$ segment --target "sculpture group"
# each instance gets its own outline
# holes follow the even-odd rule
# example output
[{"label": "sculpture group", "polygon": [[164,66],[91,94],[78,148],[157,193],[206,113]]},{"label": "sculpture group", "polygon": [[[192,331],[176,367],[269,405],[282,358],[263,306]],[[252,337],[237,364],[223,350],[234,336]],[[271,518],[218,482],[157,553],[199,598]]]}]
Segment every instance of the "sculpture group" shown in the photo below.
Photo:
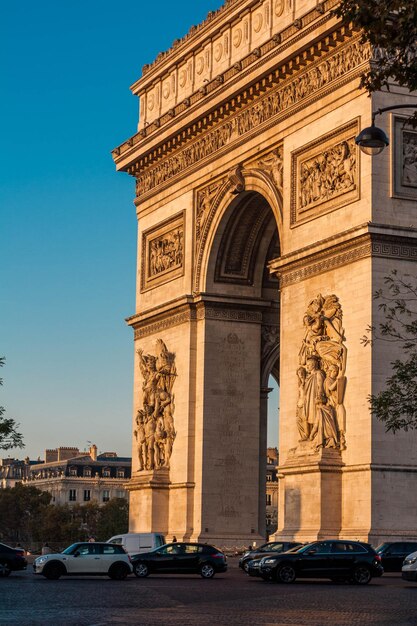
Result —
[{"label": "sculpture group", "polygon": [[323,448],[345,449],[345,409],[343,402],[346,383],[345,375],[347,350],[344,344],[344,330],[342,326],[342,310],[338,299],[334,294],[324,297],[320,294],[308,304],[303,320],[305,332],[299,355],[299,366],[297,370],[298,385],[297,424],[301,441],[310,441],[317,451]]},{"label": "sculpture group", "polygon": [[159,338],[156,343],[157,355],[145,354],[142,349],[138,349],[139,365],[143,379],[142,389],[143,407],[137,411],[136,420],[136,428],[133,433],[137,442],[138,464],[138,471],[151,470],[168,467],[176,434],[173,417],[175,407],[172,389],[176,377],[175,354],[169,352],[164,342]]}]

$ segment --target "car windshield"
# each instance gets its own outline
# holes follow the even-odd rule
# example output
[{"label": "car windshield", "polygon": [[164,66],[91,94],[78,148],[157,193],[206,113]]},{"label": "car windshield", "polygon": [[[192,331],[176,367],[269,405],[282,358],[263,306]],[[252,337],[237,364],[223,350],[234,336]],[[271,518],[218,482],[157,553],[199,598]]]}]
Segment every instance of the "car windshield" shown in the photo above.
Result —
[{"label": "car windshield", "polygon": [[375,548],[375,550],[377,553],[384,550],[389,544],[385,543],[383,543],[379,545]]},{"label": "car windshield", "polygon": [[66,554],[68,555],[73,553],[80,544],[76,543],[74,544],[72,544],[64,550],[63,549],[62,554]]},{"label": "car windshield", "polygon": [[306,545],[300,547],[300,546],[293,548],[287,552],[296,552],[303,553],[314,547],[315,547],[316,543],[310,543]]},{"label": "car windshield", "polygon": [[294,547],[290,548],[285,552],[297,552],[301,550],[301,548],[303,548],[306,546],[302,546],[298,545],[296,546],[292,546]]}]

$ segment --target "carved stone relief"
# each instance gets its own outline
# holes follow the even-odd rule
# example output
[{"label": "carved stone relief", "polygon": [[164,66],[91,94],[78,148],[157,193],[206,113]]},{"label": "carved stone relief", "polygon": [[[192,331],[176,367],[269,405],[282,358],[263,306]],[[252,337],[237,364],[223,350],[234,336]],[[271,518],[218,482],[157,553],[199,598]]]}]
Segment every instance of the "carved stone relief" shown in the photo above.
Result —
[{"label": "carved stone relief", "polygon": [[359,195],[358,164],[358,150],[354,140],[358,130],[358,125],[356,121],[303,147],[292,154],[292,177],[293,185],[291,201],[291,225],[294,226],[314,218],[323,213],[327,212],[358,199]]},{"label": "carved stone relief", "polygon": [[229,117],[229,119],[210,130],[171,156],[166,157],[155,165],[151,165],[137,174],[136,192],[137,196],[141,196],[163,183],[182,173],[187,168],[214,154],[219,150],[229,145],[254,129],[258,129],[259,125],[276,116],[286,118],[290,113],[289,109],[309,97],[314,95],[318,90],[332,81],[343,76],[369,58],[369,50],[356,41],[344,47],[324,61],[315,65],[310,69],[300,73],[292,80],[288,80],[258,99],[251,105]]},{"label": "carved stone relief", "polygon": [[393,129],[392,136],[395,138],[392,144],[393,156],[393,173],[392,177],[393,181],[393,195],[399,197],[417,199],[417,129],[414,129],[406,123],[408,118],[400,116],[393,116]]},{"label": "carved stone relief", "polygon": [[342,310],[338,298],[333,294],[324,297],[320,294],[309,303],[303,319],[304,329],[304,336],[299,353],[299,366],[296,373],[298,382],[298,396],[296,414],[297,424],[301,441],[309,441],[317,452],[322,448],[345,449],[345,427],[346,417],[344,403],[343,405],[346,383],[345,373],[347,352],[342,324]]},{"label": "carved stone relief", "polygon": [[282,194],[283,188],[283,147],[282,144],[263,155],[255,161],[247,165],[247,167],[254,167],[259,169],[266,173],[270,177],[278,191]]},{"label": "carved stone relief", "polygon": [[144,353],[141,349],[136,350],[139,357],[139,365],[143,380],[142,386],[143,404],[142,408],[137,411],[134,435],[137,444],[138,464],[138,471],[158,469],[164,467],[168,467],[176,434],[173,417],[175,408],[172,390],[177,375],[175,363],[175,354],[168,351],[167,345],[159,338],[156,343],[156,356]]},{"label": "carved stone relief", "polygon": [[262,361],[268,358],[273,351],[277,350],[280,344],[279,325],[262,325],[261,334],[261,357]]},{"label": "carved stone relief", "polygon": [[184,216],[182,212],[175,218],[163,223],[157,227],[143,233],[142,246],[142,291],[153,287],[183,274],[184,248]]}]

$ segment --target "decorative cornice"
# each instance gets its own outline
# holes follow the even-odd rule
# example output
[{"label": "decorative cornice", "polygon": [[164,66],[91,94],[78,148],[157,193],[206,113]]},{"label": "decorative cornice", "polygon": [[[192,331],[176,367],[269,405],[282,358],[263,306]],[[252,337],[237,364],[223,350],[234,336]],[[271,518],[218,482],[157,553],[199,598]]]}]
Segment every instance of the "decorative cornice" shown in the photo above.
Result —
[{"label": "decorative cornice", "polygon": [[211,301],[203,301],[199,301],[183,305],[172,311],[166,311],[162,313],[155,312],[155,314],[144,318],[137,316],[132,317],[128,324],[134,328],[134,339],[137,340],[147,336],[159,334],[168,329],[181,324],[193,322],[205,319],[243,322],[261,324],[262,322],[262,303],[258,301],[252,305],[245,303],[219,303]]},{"label": "decorative cornice", "polygon": [[308,249],[305,249],[305,254],[301,256],[299,251],[293,255],[288,255],[272,261],[269,265],[270,271],[279,277],[281,288],[304,280],[309,278],[338,268],[368,257],[379,257],[412,261],[417,261],[417,238],[378,232],[365,232],[347,241],[339,242],[317,251],[308,253]]},{"label": "decorative cornice", "polygon": [[[336,51],[298,71],[303,65],[289,62],[227,102],[214,112],[170,139],[162,145],[123,168],[137,178],[136,194],[143,200],[169,185],[176,179],[189,173],[225,153],[283,121],[329,93],[358,77],[363,72],[363,64],[369,60],[370,52],[357,38],[337,47]],[[287,77],[297,72],[294,78]],[[335,38],[334,47],[339,43]]]},{"label": "decorative cornice", "polygon": [[[291,23],[280,31],[275,33],[271,38],[250,52],[223,72],[212,79],[159,117],[112,151],[113,156],[117,162],[120,155],[126,155],[132,148],[157,131],[163,126],[169,127],[174,119],[187,113],[190,107],[211,95],[226,84],[231,86],[248,73],[257,71],[259,65],[271,56],[271,52],[275,56],[285,53],[288,48],[324,26],[335,17],[332,9],[338,4],[338,0],[326,0],[317,5],[298,20]],[[141,93],[141,83],[150,84],[158,79],[156,73],[152,71],[159,68],[158,76],[167,75],[175,67],[179,60],[192,56],[204,47],[205,42],[210,43],[212,38],[208,31],[206,41],[201,35],[201,29],[214,27],[213,17],[219,15],[215,21],[219,26],[226,27],[230,25],[230,21],[221,23],[222,14],[231,4],[242,2],[242,0],[232,0],[215,12],[210,12],[207,20],[198,26],[192,28],[189,34],[181,40],[175,40],[173,48],[169,51],[160,53],[154,63],[144,66],[143,75],[131,88],[134,93]],[[244,8],[248,9],[257,4],[259,0],[254,0]],[[189,46],[191,35],[195,40],[194,49]],[[162,67],[168,58],[172,59],[171,65]],[[188,50],[183,49],[187,46],[181,44],[187,44]],[[142,89],[146,90],[146,85]]]}]

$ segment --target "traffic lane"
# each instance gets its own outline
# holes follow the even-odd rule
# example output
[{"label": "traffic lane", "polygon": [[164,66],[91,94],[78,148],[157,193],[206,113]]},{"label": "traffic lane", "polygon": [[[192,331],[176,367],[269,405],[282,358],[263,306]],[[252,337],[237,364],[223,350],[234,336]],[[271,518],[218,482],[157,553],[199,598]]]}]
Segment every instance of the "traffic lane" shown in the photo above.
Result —
[{"label": "traffic lane", "polygon": [[217,575],[213,580],[204,580],[198,576],[153,576],[143,579],[130,578],[125,581],[113,581],[107,578],[91,577],[63,578],[57,581],[49,581],[28,571],[11,575],[8,579],[0,579],[0,624],[43,624],[93,626],[122,623],[149,626],[165,624],[175,626],[200,624],[204,626],[214,624],[266,624],[277,626],[292,624],[314,626],[365,624],[370,626],[417,625],[415,606],[417,586],[402,581],[400,575],[386,575],[363,587],[336,584],[329,581],[297,581],[292,585],[279,585],[248,577],[233,566],[227,574]]}]

